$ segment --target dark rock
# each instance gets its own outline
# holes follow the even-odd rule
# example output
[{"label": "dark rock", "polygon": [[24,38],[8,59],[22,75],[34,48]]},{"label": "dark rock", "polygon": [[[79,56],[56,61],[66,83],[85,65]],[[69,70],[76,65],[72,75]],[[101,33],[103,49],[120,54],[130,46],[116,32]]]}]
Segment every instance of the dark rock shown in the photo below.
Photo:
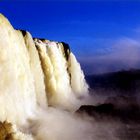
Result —
[{"label": "dark rock", "polygon": [[61,42],[64,47],[64,49],[66,60],[68,60],[70,52],[70,49],[69,44],[65,43],[66,42]]},{"label": "dark rock", "polygon": [[109,103],[104,103],[106,104],[101,104],[96,106],[88,105],[81,106],[78,110],[77,113],[87,113],[88,115],[93,117],[98,120],[109,118],[109,119],[113,118],[114,119],[118,119],[124,122],[128,122],[131,121],[136,122],[140,122],[140,109],[138,105],[137,104],[135,105],[129,105],[126,107],[119,107],[119,108],[114,105],[115,104]]},{"label": "dark rock", "polygon": [[95,116],[97,113],[100,114],[109,114],[111,111],[112,113],[112,111],[114,108],[113,104],[103,104],[96,106],[88,105],[84,105],[79,108],[77,112],[82,113],[80,112],[84,112],[91,116]]},{"label": "dark rock", "polygon": [[19,30],[21,31],[23,36],[27,35],[26,34],[26,31],[24,30]]},{"label": "dark rock", "polygon": [[12,124],[5,121],[6,122],[0,122],[0,140],[17,140],[14,135],[15,135],[14,130],[13,132]]}]

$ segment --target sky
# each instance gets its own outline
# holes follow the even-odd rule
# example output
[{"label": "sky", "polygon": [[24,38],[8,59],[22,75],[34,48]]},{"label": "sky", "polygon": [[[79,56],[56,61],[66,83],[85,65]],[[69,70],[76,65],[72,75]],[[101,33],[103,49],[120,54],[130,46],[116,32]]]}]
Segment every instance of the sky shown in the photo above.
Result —
[{"label": "sky", "polygon": [[95,74],[128,69],[140,68],[140,1],[136,0],[75,0],[11,0],[0,0],[0,12],[6,16],[14,27],[14,28],[27,30],[31,33],[33,37],[44,38],[51,40],[61,41],[69,43],[71,49],[76,56],[80,63],[83,69],[86,74]]}]

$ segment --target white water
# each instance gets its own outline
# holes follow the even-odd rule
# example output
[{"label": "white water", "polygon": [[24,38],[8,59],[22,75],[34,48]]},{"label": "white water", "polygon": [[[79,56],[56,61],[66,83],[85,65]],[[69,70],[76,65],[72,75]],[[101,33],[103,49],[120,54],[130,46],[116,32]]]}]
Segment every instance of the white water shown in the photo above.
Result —
[{"label": "white water", "polygon": [[40,40],[38,40],[36,39],[35,43],[36,43],[40,56],[42,64],[43,64],[42,66],[45,76],[46,93],[48,97],[48,101],[49,105],[55,106],[59,106],[69,109],[67,108],[71,108],[75,101],[74,95],[71,88],[69,75],[67,71],[67,67],[68,67],[65,57],[64,57],[60,47],[58,46],[56,42],[52,42],[44,43]]},{"label": "white water", "polygon": [[30,59],[28,51],[25,44],[24,39],[21,32],[19,31],[14,30],[13,28],[7,20],[1,15],[0,16],[0,80],[0,120],[2,121],[7,120],[16,124],[19,125],[25,124],[25,122],[28,117],[32,117],[34,110],[35,112],[36,106],[36,93],[35,89],[33,76],[30,65]]},{"label": "white water", "polygon": [[87,95],[88,91],[88,86],[85,80],[83,72],[81,69],[80,65],[77,61],[76,58],[72,52],[71,51],[68,62],[69,66],[68,69],[71,76],[71,86],[73,91],[76,95],[78,97]]},{"label": "white water", "polygon": [[44,79],[44,75],[42,69],[41,64],[38,53],[33,40],[31,35],[27,32],[26,36],[24,37],[25,39],[25,43],[29,53],[30,61],[30,65],[33,76],[35,91],[36,92],[37,104],[42,107],[45,107],[46,109],[47,105],[47,97],[45,91]]},{"label": "white water", "polygon": [[[14,124],[20,129],[24,131],[27,126],[28,133],[31,134],[37,133],[36,139],[51,140],[56,140],[58,135],[54,134],[54,137],[52,133],[57,133],[51,129],[51,133],[46,133],[45,136],[42,135],[43,138],[38,138],[41,131],[39,126],[35,129],[29,129],[30,125],[39,121],[33,121],[34,119],[41,121],[40,125],[43,125],[43,132],[46,125],[44,123],[48,122],[46,117],[48,113],[51,113],[50,109],[48,109],[48,105],[54,107],[73,111],[77,109],[80,105],[79,97],[83,96],[88,93],[88,87],[84,79],[84,75],[75,57],[72,53],[69,54],[69,58],[68,62],[65,56],[64,46],[60,43],[47,41],[48,40],[42,41],[36,38],[34,42],[31,35],[27,31],[24,36],[21,31],[14,30],[7,19],[2,15],[0,15],[0,79],[0,121],[4,121],[6,120]],[[67,114],[62,111],[58,112],[53,110],[51,118],[55,118],[54,122],[50,122],[53,126],[53,123],[59,121],[55,115],[59,115],[62,117],[60,122],[62,122],[62,118],[64,117],[64,122],[71,121],[72,117],[69,118]],[[66,135],[62,140],[68,139]],[[42,116],[40,116],[41,112],[44,112]],[[62,128],[66,127],[66,123]],[[71,127],[74,127],[77,125],[72,125]],[[73,129],[73,134],[75,130],[74,128]],[[45,131],[48,131],[48,127]],[[51,114],[48,115],[51,116]]]}]

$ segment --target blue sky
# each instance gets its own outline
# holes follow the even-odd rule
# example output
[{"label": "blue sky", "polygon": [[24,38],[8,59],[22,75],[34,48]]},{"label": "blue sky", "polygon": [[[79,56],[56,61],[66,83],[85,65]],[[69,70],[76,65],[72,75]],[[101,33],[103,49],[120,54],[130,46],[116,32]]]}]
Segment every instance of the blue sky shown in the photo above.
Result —
[{"label": "blue sky", "polygon": [[140,59],[139,61],[140,47],[140,2],[136,1],[126,0],[122,1],[116,0],[102,0],[98,1],[94,0],[79,0],[75,1],[69,0],[39,0],[41,1],[33,0],[26,1],[22,0],[2,0],[0,3],[0,12],[4,14],[8,18],[12,24],[16,29],[24,29],[29,31],[35,37],[46,38],[51,40],[64,41],[68,43],[80,62],[86,74],[99,73],[124,69],[136,68],[140,68]]}]

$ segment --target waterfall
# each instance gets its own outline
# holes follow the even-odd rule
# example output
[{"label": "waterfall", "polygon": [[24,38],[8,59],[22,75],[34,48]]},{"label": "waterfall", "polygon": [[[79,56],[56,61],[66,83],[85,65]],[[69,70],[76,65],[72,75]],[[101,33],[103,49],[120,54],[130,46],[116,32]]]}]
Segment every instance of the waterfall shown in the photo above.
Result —
[{"label": "waterfall", "polygon": [[56,107],[71,110],[77,103],[78,98],[83,96],[88,93],[88,86],[85,81],[83,72],[73,53],[70,50],[68,46],[64,43],[46,40],[44,39],[33,39],[29,32],[19,30],[15,30],[6,18],[1,14],[0,17],[0,73],[1,77],[0,84],[0,121],[7,121],[18,126],[25,125],[29,118],[34,118],[37,111],[40,108],[47,110],[48,106]]},{"label": "waterfall", "polygon": [[21,31],[14,30],[13,28],[8,21],[3,15],[0,15],[0,73],[1,77],[0,84],[0,120],[3,121],[8,120],[6,121],[12,122],[18,125],[20,125],[24,124],[27,118],[32,117],[33,113],[36,108],[36,94],[34,82],[33,74],[31,70],[29,53],[26,46],[24,38],[21,32]]},{"label": "waterfall", "polygon": [[85,80],[83,72],[81,69],[80,65],[77,61],[76,58],[72,52],[71,52],[69,56],[69,58],[68,62],[69,66],[68,68],[71,78],[71,86],[73,90],[73,91],[76,95],[77,97],[84,96],[88,93],[88,86]]}]

